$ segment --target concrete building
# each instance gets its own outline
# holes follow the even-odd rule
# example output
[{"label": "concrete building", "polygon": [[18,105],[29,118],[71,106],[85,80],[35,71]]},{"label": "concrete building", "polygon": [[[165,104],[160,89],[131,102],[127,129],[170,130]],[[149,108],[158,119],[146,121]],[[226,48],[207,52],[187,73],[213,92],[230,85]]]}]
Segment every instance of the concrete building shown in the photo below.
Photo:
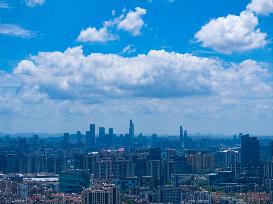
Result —
[{"label": "concrete building", "polygon": [[85,204],[121,204],[120,193],[119,189],[116,185],[110,184],[101,184],[103,185],[98,185],[88,189],[84,190],[82,194],[82,203]]}]

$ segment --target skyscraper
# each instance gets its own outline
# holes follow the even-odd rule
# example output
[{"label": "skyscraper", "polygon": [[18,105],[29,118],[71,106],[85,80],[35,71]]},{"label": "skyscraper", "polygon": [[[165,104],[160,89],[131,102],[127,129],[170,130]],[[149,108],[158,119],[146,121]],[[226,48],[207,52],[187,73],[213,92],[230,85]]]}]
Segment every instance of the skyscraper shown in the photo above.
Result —
[{"label": "skyscraper", "polygon": [[250,137],[248,133],[247,135],[242,135],[241,138],[241,163],[242,167],[249,166],[257,166],[259,162],[259,142],[257,139],[257,137]]},{"label": "skyscraper", "polygon": [[111,136],[115,133],[114,132],[113,128],[109,128],[109,136]]},{"label": "skyscraper", "polygon": [[182,150],[184,147],[184,135],[183,128],[184,127],[180,126],[180,143]]},{"label": "skyscraper", "polygon": [[184,140],[187,138],[188,134],[187,130],[185,130],[184,133]]},{"label": "skyscraper", "polygon": [[106,143],[108,146],[112,146],[114,141],[114,129],[113,128],[109,128],[109,132]]},{"label": "skyscraper", "polygon": [[189,148],[190,144],[189,137],[188,139],[188,134],[187,130],[184,130],[183,143],[184,148],[187,148],[185,149]]},{"label": "skyscraper", "polygon": [[95,139],[96,141],[95,136],[96,133],[95,128],[95,124],[90,124],[90,130],[86,132],[86,143],[87,147],[89,147],[94,146],[96,142]]},{"label": "skyscraper", "polygon": [[118,186],[111,184],[104,184],[100,185],[92,186],[91,188],[83,190],[82,196],[83,204],[120,204],[121,202],[120,195],[120,191],[118,187]]},{"label": "skyscraper", "polygon": [[95,131],[96,133],[95,128],[95,124],[90,124],[90,135],[91,145],[95,145]]},{"label": "skyscraper", "polygon": [[131,119],[130,121],[129,134],[130,138],[134,138],[134,125]]},{"label": "skyscraper", "polygon": [[103,127],[99,127],[99,137],[100,139],[104,139],[105,137],[105,128]]}]

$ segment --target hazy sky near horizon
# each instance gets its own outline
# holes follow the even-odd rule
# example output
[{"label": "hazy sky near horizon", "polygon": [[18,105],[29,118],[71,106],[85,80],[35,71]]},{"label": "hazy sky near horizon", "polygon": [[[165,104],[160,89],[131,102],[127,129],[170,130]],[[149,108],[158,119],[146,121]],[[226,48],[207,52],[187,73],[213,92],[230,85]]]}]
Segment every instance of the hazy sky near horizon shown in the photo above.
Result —
[{"label": "hazy sky near horizon", "polygon": [[273,27],[273,0],[107,0],[0,0],[0,132],[14,133],[19,132],[36,132],[51,133],[83,131],[87,129],[89,123],[95,123],[99,126],[112,127],[118,132],[127,132],[129,119],[134,119],[137,132],[167,134],[178,134],[180,124],[193,133],[211,133],[236,134],[240,132],[261,135],[273,135],[273,54],[272,49]]}]

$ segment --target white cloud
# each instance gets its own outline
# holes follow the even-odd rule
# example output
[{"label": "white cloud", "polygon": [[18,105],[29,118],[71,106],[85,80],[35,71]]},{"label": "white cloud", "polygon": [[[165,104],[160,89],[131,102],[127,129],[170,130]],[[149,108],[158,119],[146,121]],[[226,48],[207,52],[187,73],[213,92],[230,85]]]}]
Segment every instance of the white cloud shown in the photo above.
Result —
[{"label": "white cloud", "polygon": [[267,43],[267,34],[261,32],[259,28],[257,28],[258,24],[258,19],[252,12],[243,11],[240,16],[230,15],[211,20],[208,24],[204,25],[195,35],[195,39],[202,44],[203,47],[210,48],[214,50],[225,54],[229,54],[237,52],[242,52],[249,51],[255,49],[264,47]]},{"label": "white cloud", "polygon": [[250,4],[247,7],[248,10],[254,12],[259,15],[268,15],[273,12],[273,0],[252,0]]},{"label": "white cloud", "polygon": [[0,9],[9,9],[10,8],[8,4],[5,2],[1,2],[0,0]]},{"label": "white cloud", "polygon": [[[197,57],[190,54],[183,54],[161,50],[152,50],[147,54],[143,54],[133,57],[124,57],[114,54],[107,54],[93,53],[89,55],[84,55],[81,47],[74,47],[62,52],[42,52],[25,60],[21,61],[11,74],[0,73],[0,121],[7,128],[11,125],[22,126],[23,130],[31,131],[33,126],[24,123],[31,113],[33,125],[41,120],[42,127],[37,124],[38,130],[50,126],[52,131],[58,131],[61,127],[55,125],[61,123],[65,120],[74,121],[84,121],[83,117],[89,117],[115,119],[138,117],[142,119],[149,116],[155,120],[160,118],[161,122],[188,120],[203,122],[213,121],[212,132],[218,120],[224,121],[228,124],[233,124],[234,120],[239,118],[244,122],[254,117],[255,121],[263,121],[266,125],[273,117],[273,85],[272,74],[266,65],[252,60],[247,60],[238,64],[222,62],[216,59]],[[17,121],[6,120],[14,115]]]},{"label": "white cloud", "polygon": [[115,16],[116,14],[116,10],[112,10],[112,16]]},{"label": "white cloud", "polygon": [[39,6],[45,3],[45,0],[25,0],[26,5],[30,7],[34,7]]},{"label": "white cloud", "polygon": [[93,28],[95,27],[90,27],[86,29],[81,31],[79,37],[78,35],[77,41],[82,42],[93,42],[104,43],[110,41],[112,41],[118,39],[118,37],[117,36],[112,34],[108,29],[109,28],[105,26],[99,29]]},{"label": "white cloud", "polygon": [[[140,32],[144,24],[144,22],[142,18],[142,16],[146,14],[146,10],[138,7],[134,11],[130,11],[126,14],[127,15],[123,14],[120,16],[113,19],[114,20],[105,21],[103,27],[99,29],[97,29],[94,27],[90,27],[81,31],[80,34],[77,39],[78,42],[92,42],[105,43],[111,41],[113,41],[119,39],[119,35],[113,34],[117,29],[126,31],[130,33],[134,36],[140,35]],[[116,12],[111,11],[113,16],[114,16]]]},{"label": "white cloud", "polygon": [[134,11],[129,11],[129,12],[125,17],[121,17],[121,21],[119,21],[117,25],[118,29],[126,31],[130,33],[134,36],[136,36],[140,35],[141,30],[144,25],[144,20],[141,18],[147,13],[146,9],[145,9],[138,7],[134,9],[136,10]]},{"label": "white cloud", "polygon": [[212,59],[195,57],[189,54],[181,54],[163,51],[151,51],[146,55],[139,55],[136,57],[126,58],[113,54],[101,54],[95,53],[84,57],[82,47],[68,48],[64,53],[60,52],[39,53],[39,55],[31,57],[29,60],[24,60],[20,62],[14,72],[28,87],[36,86],[50,98],[54,99],[58,98],[63,99],[88,101],[93,103],[108,98],[131,97],[166,98],[171,97],[181,97],[197,95],[214,95],[234,97],[244,97],[248,95],[255,95],[272,94],[272,86],[267,82],[269,75],[269,71],[261,65],[254,61],[244,61],[243,63],[235,65],[231,64],[226,68],[221,62]]},{"label": "white cloud", "polygon": [[135,52],[136,52],[136,47],[135,49],[133,45],[127,45],[127,46],[123,48],[122,53],[123,54],[131,54]]},{"label": "white cloud", "polygon": [[34,37],[36,34],[32,31],[25,29],[18,25],[12,24],[1,24],[0,22],[0,35],[15,36],[13,37],[29,38]]}]

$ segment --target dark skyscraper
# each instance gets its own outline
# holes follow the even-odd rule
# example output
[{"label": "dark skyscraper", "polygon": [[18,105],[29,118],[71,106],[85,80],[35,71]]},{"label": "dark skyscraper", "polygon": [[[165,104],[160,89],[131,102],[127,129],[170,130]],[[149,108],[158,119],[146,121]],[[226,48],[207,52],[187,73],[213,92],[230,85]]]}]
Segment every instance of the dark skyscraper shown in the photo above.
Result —
[{"label": "dark skyscraper", "polygon": [[184,135],[183,128],[184,127],[180,126],[180,142],[181,148],[184,148]]},{"label": "dark skyscraper", "polygon": [[242,167],[249,166],[257,166],[259,162],[259,142],[257,139],[257,137],[251,137],[247,134],[248,135],[242,135],[241,138],[241,163]]},{"label": "dark skyscraper", "polygon": [[96,145],[95,144],[95,135],[96,133],[95,128],[95,124],[90,124],[90,130],[86,132],[86,144],[88,147]]},{"label": "dark skyscraper", "polygon": [[108,146],[112,146],[113,145],[114,137],[114,129],[113,128],[109,128],[109,132],[106,143]]},{"label": "dark skyscraper", "polygon": [[109,136],[110,136],[114,135],[114,131],[113,128],[109,128]]},{"label": "dark skyscraper", "polygon": [[130,121],[129,134],[130,138],[133,138],[134,136],[134,125],[131,119]]},{"label": "dark skyscraper", "polygon": [[105,137],[105,128],[103,127],[99,127],[99,138],[104,139]]},{"label": "dark skyscraper", "polygon": [[90,135],[91,145],[95,145],[95,136],[96,132],[95,128],[95,124],[90,124]]},{"label": "dark skyscraper", "polygon": [[188,134],[187,130],[185,130],[184,133],[184,140],[187,138]]}]

